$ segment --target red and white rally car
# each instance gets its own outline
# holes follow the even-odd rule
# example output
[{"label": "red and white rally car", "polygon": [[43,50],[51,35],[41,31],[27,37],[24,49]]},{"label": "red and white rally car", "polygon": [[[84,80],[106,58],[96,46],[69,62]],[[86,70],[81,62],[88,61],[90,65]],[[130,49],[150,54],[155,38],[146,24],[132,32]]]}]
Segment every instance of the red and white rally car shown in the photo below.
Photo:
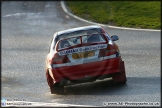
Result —
[{"label": "red and white rally car", "polygon": [[96,25],[91,25],[93,26],[87,26],[75,28],[57,32],[54,35],[51,44],[49,52],[46,58],[46,75],[47,81],[51,91],[51,93],[58,93],[63,92],[64,86],[70,85],[71,84],[75,84],[89,82],[97,80],[103,80],[101,79],[112,77],[113,81],[117,83],[124,83],[127,81],[126,77],[124,61],[123,62],[118,48],[118,46],[113,42],[119,39],[118,36],[114,35],[110,37],[108,33],[100,26]]}]

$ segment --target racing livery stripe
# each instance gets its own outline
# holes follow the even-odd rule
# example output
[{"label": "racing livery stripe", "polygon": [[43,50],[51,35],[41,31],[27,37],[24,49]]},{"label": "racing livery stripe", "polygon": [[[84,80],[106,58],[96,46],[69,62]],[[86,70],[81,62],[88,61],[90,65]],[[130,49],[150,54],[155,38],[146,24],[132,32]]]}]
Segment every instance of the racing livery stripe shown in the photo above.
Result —
[{"label": "racing livery stripe", "polygon": [[69,66],[77,65],[81,64],[93,62],[102,61],[103,59],[103,57],[99,58],[95,58],[87,60],[83,60],[76,62],[66,63],[68,67]]},{"label": "racing livery stripe", "polygon": [[53,68],[58,67],[67,66],[66,63],[62,63],[64,64],[53,64]]},{"label": "racing livery stripe", "polygon": [[52,68],[53,66],[53,68],[65,66],[70,66],[82,64],[87,63],[95,62],[104,60],[114,58],[116,58],[116,54],[114,54],[109,56],[97,58],[85,60],[83,60],[75,62],[68,63],[58,64],[53,64]]},{"label": "racing livery stripe", "polygon": [[116,54],[112,54],[114,55],[106,56],[102,59],[106,60],[105,59],[115,58],[116,56]]}]

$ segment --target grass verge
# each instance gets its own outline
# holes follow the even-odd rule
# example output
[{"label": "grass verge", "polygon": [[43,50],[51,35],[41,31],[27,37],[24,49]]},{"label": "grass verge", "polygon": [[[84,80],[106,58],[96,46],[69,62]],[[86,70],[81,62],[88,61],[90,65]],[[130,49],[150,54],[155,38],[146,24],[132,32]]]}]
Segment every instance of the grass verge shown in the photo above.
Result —
[{"label": "grass verge", "polygon": [[107,24],[115,26],[129,27],[134,28],[153,29],[161,29],[161,2],[159,1],[66,1],[67,5],[72,12],[74,14],[80,17],[88,20],[91,21],[103,24]]}]

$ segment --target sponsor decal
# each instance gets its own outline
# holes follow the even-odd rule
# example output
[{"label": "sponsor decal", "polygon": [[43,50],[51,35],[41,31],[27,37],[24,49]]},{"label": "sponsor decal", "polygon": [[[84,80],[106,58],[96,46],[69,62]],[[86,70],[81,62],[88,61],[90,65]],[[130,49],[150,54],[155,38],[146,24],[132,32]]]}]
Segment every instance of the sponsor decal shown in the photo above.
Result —
[{"label": "sponsor decal", "polygon": [[76,48],[71,49],[67,50],[64,50],[57,53],[60,55],[66,55],[74,53],[82,52],[94,50],[106,48],[107,46],[107,44],[100,44],[98,45],[88,46]]}]

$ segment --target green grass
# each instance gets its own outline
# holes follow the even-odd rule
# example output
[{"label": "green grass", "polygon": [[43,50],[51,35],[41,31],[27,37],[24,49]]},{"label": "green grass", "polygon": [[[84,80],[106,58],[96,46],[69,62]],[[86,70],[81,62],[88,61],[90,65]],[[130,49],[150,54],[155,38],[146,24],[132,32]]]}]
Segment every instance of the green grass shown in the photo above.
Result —
[{"label": "green grass", "polygon": [[159,1],[66,1],[67,5],[69,8],[73,13],[74,14],[87,20],[96,22],[104,24],[107,24],[115,26],[129,27],[136,28],[155,29],[161,29],[161,2]]}]

